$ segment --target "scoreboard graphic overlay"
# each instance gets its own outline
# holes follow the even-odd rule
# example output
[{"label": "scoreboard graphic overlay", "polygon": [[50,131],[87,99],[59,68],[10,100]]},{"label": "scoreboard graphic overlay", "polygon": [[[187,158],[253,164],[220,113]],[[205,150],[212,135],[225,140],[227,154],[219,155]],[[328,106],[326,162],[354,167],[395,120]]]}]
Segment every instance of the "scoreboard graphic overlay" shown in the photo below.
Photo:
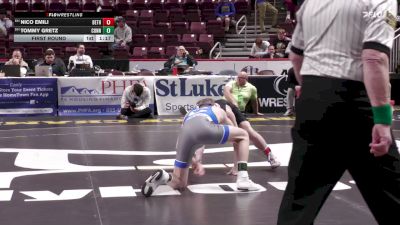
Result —
[{"label": "scoreboard graphic overlay", "polygon": [[14,42],[114,42],[114,25],[115,23],[113,14],[103,13],[89,13],[86,12],[82,13],[16,13],[14,23],[15,28],[14,35]]}]

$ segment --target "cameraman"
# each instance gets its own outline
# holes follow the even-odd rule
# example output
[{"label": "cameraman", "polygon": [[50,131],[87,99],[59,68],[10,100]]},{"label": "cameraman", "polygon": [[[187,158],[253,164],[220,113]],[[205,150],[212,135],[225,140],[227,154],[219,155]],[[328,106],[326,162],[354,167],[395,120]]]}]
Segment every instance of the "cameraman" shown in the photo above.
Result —
[{"label": "cameraman", "polygon": [[117,119],[138,118],[147,118],[151,117],[152,110],[149,108],[150,98],[150,89],[138,83],[128,86],[124,91],[121,100],[121,110],[120,115],[117,116]]}]

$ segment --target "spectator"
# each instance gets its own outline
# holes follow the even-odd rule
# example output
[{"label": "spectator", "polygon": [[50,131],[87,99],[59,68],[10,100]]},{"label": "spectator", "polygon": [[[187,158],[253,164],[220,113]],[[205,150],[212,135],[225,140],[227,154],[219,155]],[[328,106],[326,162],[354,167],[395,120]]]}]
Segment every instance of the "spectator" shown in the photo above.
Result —
[{"label": "spectator", "polygon": [[287,35],[286,31],[283,29],[279,29],[277,33],[277,38],[271,41],[271,42],[276,48],[276,53],[281,54],[283,54],[282,58],[288,55],[285,55],[285,51],[291,40]]},{"label": "spectator", "polygon": [[295,21],[296,20],[295,15],[296,12],[298,8],[295,2],[297,1],[289,0],[284,0],[284,3],[286,7],[287,11],[287,13],[285,21],[287,23],[291,23]]},{"label": "spectator", "polygon": [[112,46],[112,48],[113,50],[119,48],[124,48],[129,50],[131,42],[132,42],[132,30],[126,23],[124,18],[123,17],[119,17],[116,19],[117,25],[117,26],[114,31],[115,42]]},{"label": "spectator", "polygon": [[257,2],[257,12],[259,20],[259,24],[261,31],[261,33],[265,33],[265,28],[264,24],[265,16],[267,10],[271,12],[272,16],[272,26],[273,28],[277,28],[278,10],[270,3],[265,0],[256,0]]},{"label": "spectator", "polygon": [[285,56],[281,54],[277,54],[274,46],[272,45],[271,44],[268,48],[268,52],[264,57],[264,58],[268,58],[272,59],[277,58],[282,58]]},{"label": "spectator", "polygon": [[17,49],[15,49],[14,51],[13,49],[12,57],[10,60],[5,63],[5,65],[19,65],[21,73],[20,71],[21,76],[25,76],[26,75],[29,68],[28,64],[23,60],[21,50]]},{"label": "spectator", "polygon": [[77,49],[77,53],[69,58],[69,62],[68,69],[71,70],[75,68],[77,64],[89,64],[89,68],[93,68],[93,63],[91,58],[89,55],[85,55],[85,46],[82,44],[78,44]]},{"label": "spectator", "polygon": [[185,70],[190,69],[194,68],[192,67],[198,64],[196,60],[188,53],[184,46],[179,46],[177,49],[177,51],[176,55],[170,57],[166,63],[164,63],[164,68],[168,69],[172,69],[175,65],[176,66]]},{"label": "spectator", "polygon": [[7,36],[9,29],[12,28],[13,24],[11,20],[8,17],[5,10],[4,9],[0,9],[0,36]]},{"label": "spectator", "polygon": [[124,91],[121,100],[121,111],[117,118],[117,119],[138,118],[147,118],[151,117],[152,110],[149,107],[150,102],[151,98],[150,89],[138,83],[128,86]]},{"label": "spectator", "polygon": [[53,49],[50,48],[45,51],[44,61],[40,60],[38,64],[38,65],[43,66],[51,66],[53,75],[60,76],[64,76],[66,72],[66,68],[65,64],[63,60],[55,56],[55,53]]},{"label": "spectator", "polygon": [[225,30],[226,33],[227,31],[228,33],[230,24],[235,25],[236,23],[234,17],[236,13],[236,10],[234,4],[228,0],[221,0],[218,4],[215,9],[216,17],[217,15],[217,20],[220,21],[224,20]]},{"label": "spectator", "polygon": [[257,90],[256,87],[251,84],[246,80],[248,80],[248,76],[246,72],[242,71],[243,72],[238,73],[236,80],[231,81],[226,84],[224,90],[224,98],[229,102],[239,108],[241,112],[244,112],[248,103],[250,102],[254,113],[258,115],[264,115],[258,112]]},{"label": "spectator", "polygon": [[270,46],[270,43],[267,41],[262,41],[264,40],[260,37],[257,37],[254,44],[253,44],[250,55],[250,58],[260,58],[264,56],[264,55],[268,53],[267,48],[268,50],[268,46]]}]

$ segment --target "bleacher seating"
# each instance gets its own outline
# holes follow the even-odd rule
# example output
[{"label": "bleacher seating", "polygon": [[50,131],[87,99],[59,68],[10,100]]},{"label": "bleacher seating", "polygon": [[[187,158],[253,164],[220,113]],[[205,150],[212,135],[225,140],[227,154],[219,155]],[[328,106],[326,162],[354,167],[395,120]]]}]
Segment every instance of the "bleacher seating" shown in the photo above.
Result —
[{"label": "bleacher seating", "polygon": [[163,8],[164,0],[150,0],[148,4],[147,5],[149,9],[156,10],[162,10],[164,7]]},{"label": "bleacher seating", "polygon": [[0,47],[0,58],[8,58],[8,56],[7,49],[4,47]]},{"label": "bleacher seating", "polygon": [[196,9],[188,9],[190,10],[186,10],[185,15],[186,13],[186,18],[188,22],[200,22],[201,20],[201,15],[200,10]]},{"label": "bleacher seating", "polygon": [[121,15],[125,13],[125,11],[130,10],[131,6],[131,4],[130,0],[115,0],[115,10]]},{"label": "bleacher seating", "polygon": [[150,34],[149,36],[148,34],[148,38],[147,41],[150,47],[151,46],[162,46],[160,47],[164,46],[164,35],[162,34]]},{"label": "bleacher seating", "polygon": [[214,38],[212,34],[200,34],[199,36],[199,40],[197,44],[197,46],[201,48],[204,52],[209,52],[214,45]]},{"label": "bleacher seating", "polygon": [[195,34],[183,34],[181,40],[181,45],[185,46],[186,47],[196,47],[197,41],[197,35]]},{"label": "bleacher seating", "polygon": [[[180,43],[180,35],[176,34],[165,34],[164,36],[164,40],[165,46],[178,46]],[[168,52],[168,49],[167,50]]]},{"label": "bleacher seating", "polygon": [[169,34],[171,32],[170,23],[160,22],[155,24],[154,23],[154,27],[155,31],[156,31],[163,34]]},{"label": "bleacher seating", "polygon": [[46,5],[45,0],[31,0],[31,8],[30,6],[31,12],[45,12],[47,8],[46,9]]},{"label": "bleacher seating", "polygon": [[168,10],[160,9],[155,9],[154,12],[155,12],[154,15],[154,21],[157,22],[170,22],[169,17],[169,12]]},{"label": "bleacher seating", "polygon": [[128,50],[126,49],[124,49],[120,48],[122,49],[117,49],[113,50],[112,55],[114,59],[126,59],[131,57],[131,56]]},{"label": "bleacher seating", "polygon": [[130,44],[134,47],[143,46],[147,46],[147,35],[145,34],[133,34],[132,37],[132,44]]},{"label": "bleacher seating", "polygon": [[[86,53],[92,56],[92,58],[102,58],[104,54],[120,58],[123,57],[147,57],[164,58],[176,53],[175,47],[179,45],[190,47],[191,51],[196,51],[202,49],[206,56],[212,47],[216,39],[224,38],[225,34],[222,22],[215,20],[215,7],[218,0],[0,0],[0,7],[12,12],[94,12],[98,11],[107,12],[115,12],[116,15],[121,15],[126,19],[126,23],[131,27],[133,32],[132,43],[130,51],[121,50],[111,51],[107,43],[86,43]],[[24,52],[22,53],[30,58],[39,57],[47,47],[51,47],[55,50],[58,57],[63,57],[67,58],[71,55],[76,53],[75,43],[46,43],[39,46],[34,43],[13,43],[13,33],[11,32],[5,39],[0,39],[0,56],[4,57],[12,52],[12,49],[19,48]],[[238,13],[249,13],[251,8],[249,0],[234,0],[236,8]]]},{"label": "bleacher seating", "polygon": [[82,10],[82,4],[80,0],[67,0],[66,5],[66,12],[81,12]]},{"label": "bleacher seating", "polygon": [[239,16],[246,14],[248,14],[249,13],[251,8],[250,7],[249,0],[236,0],[234,3],[236,11],[236,14]]},{"label": "bleacher seating", "polygon": [[198,2],[200,1],[196,0],[184,0],[183,7],[183,8],[185,11],[190,10],[195,10],[199,9]]},{"label": "bleacher seating", "polygon": [[102,13],[103,12],[111,12],[115,11],[114,8],[114,1],[112,0],[99,0],[100,5]]},{"label": "bleacher seating", "polygon": [[144,10],[148,9],[147,1],[145,0],[132,0],[131,8],[137,10]]},{"label": "bleacher seating", "polygon": [[82,8],[82,12],[95,12],[98,6],[97,1],[95,0],[83,0],[82,4],[83,4]]},{"label": "bleacher seating", "polygon": [[150,58],[165,58],[165,48],[163,47],[151,47],[147,53],[147,57]]},{"label": "bleacher seating", "polygon": [[30,8],[30,2],[27,0],[16,0],[15,8],[15,12],[29,12]]},{"label": "bleacher seating", "polygon": [[65,12],[66,7],[65,2],[64,0],[49,0],[47,10],[49,12]]},{"label": "bleacher seating", "polygon": [[27,57],[25,58],[31,59],[35,59],[43,57],[44,53],[44,51],[42,47],[28,47],[27,50]]},{"label": "bleacher seating", "polygon": [[192,22],[190,26],[190,32],[196,34],[206,34],[207,32],[206,27],[206,23],[204,22]]},{"label": "bleacher seating", "polygon": [[10,12],[13,11],[14,6],[13,4],[13,0],[0,0],[0,8]]},{"label": "bleacher seating", "polygon": [[133,50],[132,57],[137,58],[147,58],[147,48],[145,47],[134,47]]}]

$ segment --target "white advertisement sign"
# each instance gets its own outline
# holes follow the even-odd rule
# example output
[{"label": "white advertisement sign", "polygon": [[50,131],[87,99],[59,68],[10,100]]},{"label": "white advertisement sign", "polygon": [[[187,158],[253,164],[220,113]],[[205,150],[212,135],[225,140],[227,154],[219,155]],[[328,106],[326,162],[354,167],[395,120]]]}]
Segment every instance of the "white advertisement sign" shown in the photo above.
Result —
[{"label": "white advertisement sign", "polygon": [[156,98],[157,110],[159,115],[174,115],[179,114],[179,108],[183,106],[186,110],[190,110],[195,107],[198,100],[209,97],[209,98],[218,99],[222,98],[223,94],[223,89],[225,85],[231,78],[230,76],[170,76],[166,77],[156,77],[154,83],[154,89]]},{"label": "white advertisement sign", "polygon": [[[154,91],[153,87],[154,77],[131,76],[129,77],[62,77],[58,79],[58,91],[59,115],[95,115],[99,114],[104,115],[116,115],[120,110],[120,104],[122,93],[127,86],[137,83],[141,83],[146,86],[149,87],[152,94],[152,102],[154,101]],[[154,108],[151,103],[150,108]]]}]

